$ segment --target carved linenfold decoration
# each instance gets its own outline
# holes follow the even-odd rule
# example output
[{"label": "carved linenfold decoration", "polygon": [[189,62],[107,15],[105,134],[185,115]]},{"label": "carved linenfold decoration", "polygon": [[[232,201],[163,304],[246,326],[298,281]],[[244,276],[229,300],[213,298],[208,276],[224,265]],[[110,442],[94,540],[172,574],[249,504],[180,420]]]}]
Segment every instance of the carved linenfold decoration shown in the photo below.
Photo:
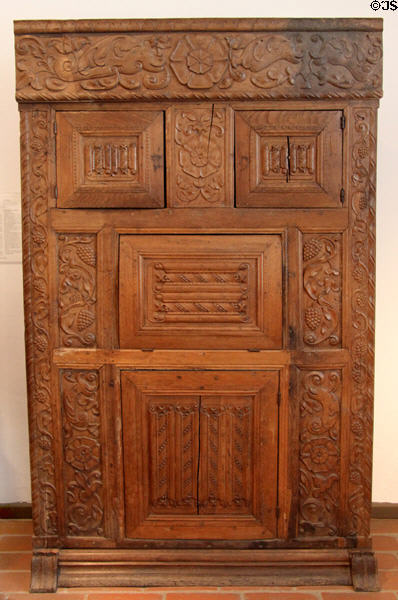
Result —
[{"label": "carved linenfold decoration", "polygon": [[350,177],[351,195],[350,201],[352,230],[351,239],[352,315],[351,359],[352,363],[351,384],[351,412],[350,453],[348,502],[349,510],[349,535],[369,536],[371,504],[372,448],[373,414],[374,342],[375,251],[375,188],[376,144],[375,134],[376,124],[375,112],[368,108],[354,108],[352,115],[352,136],[353,140]]},{"label": "carved linenfold decoration", "polygon": [[32,489],[34,532],[36,536],[51,536],[57,534],[57,507],[55,477],[54,446],[51,389],[51,353],[49,329],[49,304],[48,229],[48,206],[47,202],[49,185],[48,162],[51,123],[50,111],[46,106],[38,110],[29,110],[21,113],[22,177],[23,202],[22,204],[23,240],[24,295],[26,330],[27,382],[28,382],[31,443]]},{"label": "carved linenfold decoration", "polygon": [[227,112],[225,108],[215,107],[210,108],[190,108],[175,110],[174,117],[175,122],[174,131],[174,164],[175,192],[170,199],[170,206],[220,206],[232,204],[232,197],[228,198],[229,190],[226,180],[228,170],[226,146],[230,131],[230,126],[227,132]]},{"label": "carved linenfold decoration", "polygon": [[[177,509],[182,507],[186,510],[191,508],[191,512],[196,512],[197,500],[197,455],[195,435],[195,424],[198,419],[198,412],[199,402],[179,404],[161,402],[160,397],[156,404],[153,400],[149,407],[149,427],[153,435],[150,444],[150,456],[152,465],[151,504],[153,510],[159,512],[159,509]],[[175,448],[176,440],[180,441],[179,450]],[[174,476],[170,477],[171,468],[174,472]]]},{"label": "carved linenfold decoration", "polygon": [[137,33],[102,34],[16,35],[17,99],[21,100],[167,98],[288,98],[379,97],[381,93],[381,35],[375,32],[338,31],[333,32],[195,33],[162,33],[155,34]]},{"label": "carved linenfold decoration", "polygon": [[[200,410],[201,420],[201,447],[207,463],[203,465],[205,485],[200,494],[200,512],[211,514],[224,510],[247,513],[251,508],[250,472],[251,468],[252,420],[252,407],[250,403],[234,404],[228,404],[228,398],[213,405],[210,400],[203,399]],[[223,437],[223,431],[228,431],[229,435]]]},{"label": "carved linenfold decoration", "polygon": [[303,536],[313,535],[320,536],[334,536],[339,534],[338,528],[339,508],[340,476],[340,423],[341,401],[341,372],[329,370],[319,371],[309,371],[301,370],[300,375],[301,387],[300,402],[300,444],[299,491],[299,534]]},{"label": "carved linenfold decoration", "polygon": [[70,347],[94,347],[96,342],[96,234],[58,234],[58,292],[59,314],[60,345]]},{"label": "carved linenfold decoration", "polygon": [[190,270],[185,271],[177,264],[167,260],[153,265],[153,300],[152,317],[155,322],[171,323],[176,322],[194,323],[199,321],[203,323],[226,322],[234,322],[250,323],[251,317],[248,312],[248,298],[252,291],[248,289],[250,272],[254,273],[254,261],[247,263],[238,263],[230,259],[224,259],[223,264],[221,260],[215,257],[208,257],[206,262],[208,266],[207,270],[196,267],[199,259],[184,259],[182,264]]},{"label": "carved linenfold decoration", "polygon": [[128,175],[136,176],[137,172],[137,141],[129,143],[101,143],[97,142],[87,144],[85,149],[88,163],[87,176],[90,179],[104,178],[106,179],[110,177],[115,178]]},{"label": "carved linenfold decoration", "polygon": [[342,279],[341,235],[321,235],[305,234],[303,238],[303,294],[304,322],[303,340],[305,345],[321,347],[337,346],[341,344],[341,325]]},{"label": "carved linenfold decoration", "polygon": [[66,534],[73,536],[104,535],[103,524],[104,513],[103,506],[103,479],[100,434],[99,378],[97,371],[91,371],[63,370],[61,374],[61,393],[63,418],[62,422],[63,430],[63,455],[66,490],[65,494]]}]

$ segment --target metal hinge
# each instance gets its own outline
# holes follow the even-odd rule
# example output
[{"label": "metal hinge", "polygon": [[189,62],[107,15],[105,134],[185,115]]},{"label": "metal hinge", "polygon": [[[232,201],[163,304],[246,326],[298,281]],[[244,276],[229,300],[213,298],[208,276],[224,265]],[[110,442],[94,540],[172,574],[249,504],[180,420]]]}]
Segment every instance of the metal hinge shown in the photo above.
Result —
[{"label": "metal hinge", "polygon": [[344,204],[345,200],[345,192],[344,188],[341,188],[340,193],[340,198],[341,204]]},{"label": "metal hinge", "polygon": [[278,505],[275,510],[276,512],[276,519],[279,519],[280,517],[280,508]]},{"label": "metal hinge", "polygon": [[58,122],[54,121],[53,128],[54,133],[56,136],[57,132],[57,123]]},{"label": "metal hinge", "polygon": [[144,352],[152,352],[155,350],[152,348],[142,348],[141,351]]},{"label": "metal hinge", "polygon": [[344,114],[341,117],[340,123],[342,131],[343,129],[344,131],[346,124],[346,118]]},{"label": "metal hinge", "polygon": [[278,391],[277,398],[277,403],[279,407],[281,403],[281,393],[279,389]]},{"label": "metal hinge", "polygon": [[54,193],[55,199],[58,199],[58,188],[56,184],[54,187]]},{"label": "metal hinge", "polygon": [[246,350],[249,352],[260,352],[260,349],[256,348],[250,348]]}]

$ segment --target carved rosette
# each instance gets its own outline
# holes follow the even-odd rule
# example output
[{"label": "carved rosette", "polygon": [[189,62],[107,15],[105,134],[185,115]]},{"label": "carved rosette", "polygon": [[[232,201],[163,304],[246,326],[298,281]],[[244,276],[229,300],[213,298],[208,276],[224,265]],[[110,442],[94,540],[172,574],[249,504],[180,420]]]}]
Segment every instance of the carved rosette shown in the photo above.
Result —
[{"label": "carved rosette", "polygon": [[303,340],[305,345],[321,348],[341,345],[341,323],[342,279],[341,266],[342,262],[341,251],[341,235],[308,235],[303,235],[303,307],[304,311],[303,320]]},{"label": "carved rosette", "polygon": [[351,240],[351,279],[352,283],[351,334],[351,408],[350,457],[348,499],[349,513],[349,535],[368,536],[371,508],[372,446],[373,418],[374,343],[375,246],[375,215],[376,117],[375,110],[368,108],[355,108],[352,113],[351,131],[352,147],[350,184],[351,188],[350,204],[352,229]]},{"label": "carved rosette", "polygon": [[300,375],[301,380],[300,415],[299,520],[299,535],[304,536],[334,536],[338,535],[338,522],[340,479],[340,424],[341,402],[341,372],[336,370],[310,371],[301,370]]},{"label": "carved rosette", "polygon": [[21,111],[22,193],[24,293],[26,332],[26,347],[32,482],[32,505],[35,536],[50,536],[57,535],[57,508],[55,478],[53,423],[51,395],[51,355],[49,331],[49,303],[48,242],[48,201],[49,179],[47,158],[49,153],[51,119],[49,107]]},{"label": "carved rosette", "polygon": [[229,186],[226,185],[226,176],[229,171],[226,161],[226,138],[230,136],[226,121],[227,117],[226,109],[215,107],[210,108],[189,108],[175,111],[174,142],[174,164],[175,190],[170,199],[170,206],[187,206],[191,207],[204,206],[220,206],[229,205],[233,199],[228,197]]},{"label": "carved rosette", "polygon": [[58,297],[60,345],[68,347],[95,347],[96,341],[96,234],[58,234]]},{"label": "carved rosette", "polygon": [[61,393],[63,417],[62,421],[63,431],[63,451],[65,482],[65,500],[66,534],[74,536],[104,535],[103,526],[104,513],[103,508],[103,479],[100,434],[99,377],[97,371],[63,370],[61,374]]},{"label": "carved rosette", "polygon": [[192,98],[286,98],[381,97],[381,35],[375,32],[337,31],[333,32],[284,32],[178,33],[174,32],[153,34],[138,33],[96,34],[16,35],[17,99],[21,101],[75,99]]}]

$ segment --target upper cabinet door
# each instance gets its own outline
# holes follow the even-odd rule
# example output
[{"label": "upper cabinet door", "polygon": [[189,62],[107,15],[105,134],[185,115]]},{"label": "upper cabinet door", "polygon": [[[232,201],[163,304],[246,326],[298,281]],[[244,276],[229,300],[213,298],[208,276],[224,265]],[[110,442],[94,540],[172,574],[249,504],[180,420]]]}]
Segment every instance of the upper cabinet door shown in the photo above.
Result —
[{"label": "upper cabinet door", "polygon": [[58,195],[57,206],[69,208],[115,208],[122,207],[155,208],[164,206],[164,142],[163,111],[95,111],[61,112],[57,114],[57,177]]},{"label": "upper cabinet door", "polygon": [[288,208],[339,207],[342,184],[343,143],[341,111],[287,111],[237,111],[236,116],[236,206],[241,207],[279,207]]}]

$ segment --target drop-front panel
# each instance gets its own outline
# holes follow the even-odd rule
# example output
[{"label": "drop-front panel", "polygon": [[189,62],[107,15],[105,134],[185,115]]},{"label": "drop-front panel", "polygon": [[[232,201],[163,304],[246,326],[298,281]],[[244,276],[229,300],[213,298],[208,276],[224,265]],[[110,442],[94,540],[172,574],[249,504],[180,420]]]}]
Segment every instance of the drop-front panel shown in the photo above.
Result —
[{"label": "drop-front panel", "polygon": [[17,97],[21,113],[25,303],[34,526],[32,591],[51,591],[60,586],[139,585],[342,584],[365,590],[377,590],[376,567],[369,534],[371,487],[376,113],[381,90],[381,23],[378,19],[228,20],[16,22]]}]

